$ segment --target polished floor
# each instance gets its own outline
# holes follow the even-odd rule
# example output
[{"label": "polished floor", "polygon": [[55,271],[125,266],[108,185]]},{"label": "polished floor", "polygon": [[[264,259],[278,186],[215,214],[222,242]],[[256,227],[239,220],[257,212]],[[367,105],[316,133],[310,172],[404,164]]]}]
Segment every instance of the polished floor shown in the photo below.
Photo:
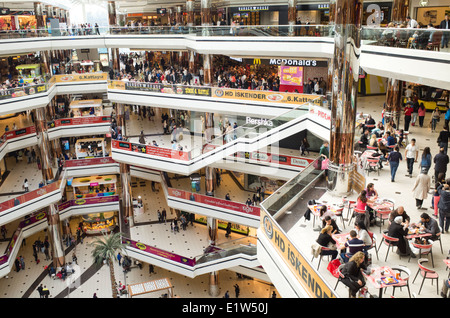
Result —
[{"label": "polished floor", "polygon": [[[41,232],[28,238],[18,253],[25,257],[26,269],[18,272],[12,270],[8,276],[0,279],[0,294],[2,298],[39,298],[36,288],[41,283],[49,288],[51,298],[67,297],[72,298],[91,298],[95,292],[100,298],[111,298],[109,269],[105,266],[98,268],[92,267],[91,244],[94,237],[85,238],[83,244],[77,244],[75,251],[78,261],[75,267],[76,273],[73,285],[67,290],[69,281],[54,280],[45,275],[44,266],[51,262],[39,253],[40,263],[36,264],[32,255],[31,245],[38,238],[43,239],[47,233]],[[189,257],[194,257],[201,254],[207,245],[207,232],[205,226],[197,223],[175,234],[170,231],[170,224],[157,223],[156,210],[164,208],[169,211],[162,190],[155,192],[151,191],[150,181],[132,179],[133,196],[141,195],[144,202],[144,213],[135,217],[136,226],[131,229],[131,237],[147,244]],[[174,296],[182,298],[212,298],[209,294],[209,275],[202,275],[193,279],[157,267],[154,274],[149,274],[148,264],[144,264],[143,269],[134,268],[125,275],[116,262],[115,266],[116,281],[129,284],[148,281],[165,277],[169,278],[174,288]],[[418,172],[417,163],[414,169],[413,178],[406,177],[406,163],[403,161],[399,169],[395,183],[391,183],[389,177],[389,167],[384,167],[379,176],[371,173],[367,178],[367,182],[374,182],[380,196],[396,200],[396,206],[403,205],[413,221],[417,221],[421,212],[416,209],[412,191],[413,182]],[[236,273],[228,270],[219,272],[220,299],[228,289],[230,296],[234,298],[234,284],[239,284],[242,298],[268,298],[275,289],[271,283],[247,278],[237,278]],[[400,264],[410,269],[412,276],[410,282],[412,296],[419,298],[433,298],[440,297],[436,291],[436,286],[426,281],[420,294],[418,292],[421,280],[419,276],[414,284],[412,280],[417,270],[417,259],[400,258],[392,252],[385,263],[386,247],[381,245],[378,258],[372,251],[373,264],[394,266]],[[8,158],[8,169],[13,170],[0,187],[0,193],[4,193],[20,191],[24,176],[32,176],[31,189],[37,188],[40,172],[35,165],[24,162],[15,163],[15,158]],[[291,239],[300,248],[306,259],[311,260],[310,247],[318,235],[311,222],[300,217],[288,232]],[[443,253],[441,253],[439,242],[434,243],[433,250],[435,269],[440,276],[439,289],[442,285],[442,280],[447,277],[448,272],[443,261],[450,248],[449,233],[444,233],[442,237]],[[410,129],[410,138],[416,138],[421,152],[424,146],[430,146],[434,156],[437,152],[436,133],[431,133],[428,128],[420,128],[415,126]],[[381,107],[384,101],[382,96],[358,98],[358,110],[371,114],[377,121],[381,119]],[[231,177],[224,173],[221,186],[217,190],[217,196],[221,196],[230,191],[233,200],[245,202],[248,193],[240,189]],[[333,288],[337,280],[326,270],[327,260],[323,260],[319,271],[322,276]],[[174,186],[189,190],[187,179],[172,180]],[[313,198],[331,203],[343,200],[326,194],[320,198]],[[408,298],[408,291],[404,288],[395,292],[395,298]],[[348,297],[348,291],[340,284],[337,289],[339,297]],[[18,221],[7,225],[9,239],[17,226]],[[344,226],[339,219],[338,224],[343,231],[349,231],[352,226],[346,222]],[[229,241],[224,235],[223,231],[219,231],[218,244]],[[148,126],[130,125],[137,134]],[[380,243],[381,237],[379,228],[374,226],[373,230]],[[66,260],[71,261],[74,250],[66,251]],[[1,240],[0,248],[5,249],[8,244],[8,240]],[[378,291],[368,283],[370,293],[378,295]],[[162,296],[156,293],[142,296],[152,298]],[[384,296],[388,298],[393,290],[389,289]],[[78,221],[75,217],[70,225],[75,226]],[[233,234],[231,240],[239,238],[238,234]],[[1,196],[0,201],[6,200],[9,196]],[[424,206],[429,208],[429,198]],[[317,267],[317,258],[312,264]],[[169,214],[168,219],[174,216]]]}]

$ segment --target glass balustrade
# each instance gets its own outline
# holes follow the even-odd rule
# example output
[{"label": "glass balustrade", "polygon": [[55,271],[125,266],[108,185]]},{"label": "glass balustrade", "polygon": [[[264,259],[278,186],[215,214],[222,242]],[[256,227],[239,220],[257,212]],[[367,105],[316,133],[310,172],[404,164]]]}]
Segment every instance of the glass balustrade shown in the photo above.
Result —
[{"label": "glass balustrade", "polygon": [[309,185],[317,178],[323,173],[323,170],[317,168],[317,164],[320,157],[310,164],[301,172],[298,175],[287,182],[275,192],[260,204],[269,214],[273,215],[279,211],[288,204],[300,196],[304,191],[308,190]]},{"label": "glass balustrade", "polygon": [[202,255],[195,257],[195,263],[196,265],[220,259],[228,257],[239,254],[244,254],[254,256],[257,254],[257,246],[256,248],[257,241],[257,237],[247,236],[239,239],[224,243],[219,244],[215,246],[209,251]]}]

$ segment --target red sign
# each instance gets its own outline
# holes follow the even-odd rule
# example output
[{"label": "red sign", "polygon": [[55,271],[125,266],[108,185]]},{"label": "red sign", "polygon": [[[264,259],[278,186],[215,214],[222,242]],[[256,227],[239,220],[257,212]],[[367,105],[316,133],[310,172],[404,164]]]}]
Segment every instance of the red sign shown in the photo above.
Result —
[{"label": "red sign", "polygon": [[65,167],[81,167],[93,165],[99,165],[117,163],[110,157],[103,157],[101,158],[81,159],[70,160],[66,160],[65,163]]},{"label": "red sign", "polygon": [[260,217],[260,207],[248,206],[245,204],[226,200],[204,195],[189,192],[182,190],[172,188],[168,188],[168,195],[171,196],[183,199],[197,202],[209,205],[216,207],[227,209],[242,213],[248,214]]},{"label": "red sign", "polygon": [[116,140],[112,140],[112,148],[115,149],[127,150],[129,151],[142,153],[155,156],[187,161],[190,159],[190,153],[188,152],[174,150],[167,148],[151,146],[148,145],[134,144],[128,142]]}]

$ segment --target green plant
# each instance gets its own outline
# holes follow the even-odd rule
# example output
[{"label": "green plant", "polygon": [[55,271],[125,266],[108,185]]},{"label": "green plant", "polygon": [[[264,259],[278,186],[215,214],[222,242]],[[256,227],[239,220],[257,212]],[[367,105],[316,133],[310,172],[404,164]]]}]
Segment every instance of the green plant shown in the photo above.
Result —
[{"label": "green plant", "polygon": [[122,243],[122,233],[118,233],[104,234],[102,238],[96,238],[91,244],[94,248],[92,251],[92,256],[94,261],[97,265],[101,265],[105,259],[109,266],[112,292],[112,297],[117,299],[117,292],[115,276],[114,267],[114,263],[115,255],[120,252],[124,252],[126,245]]}]

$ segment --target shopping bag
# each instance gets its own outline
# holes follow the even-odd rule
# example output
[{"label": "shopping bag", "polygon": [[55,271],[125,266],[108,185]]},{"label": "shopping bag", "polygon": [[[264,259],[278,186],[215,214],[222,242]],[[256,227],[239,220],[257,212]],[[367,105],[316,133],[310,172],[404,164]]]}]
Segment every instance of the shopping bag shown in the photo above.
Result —
[{"label": "shopping bag", "polygon": [[322,170],[326,170],[328,169],[328,165],[329,159],[324,159],[321,164],[321,168]]},{"label": "shopping bag", "polygon": [[338,269],[341,264],[340,260],[336,258],[337,259],[333,259],[335,260],[330,261],[327,267],[327,269],[334,277],[338,278],[339,276]]}]

